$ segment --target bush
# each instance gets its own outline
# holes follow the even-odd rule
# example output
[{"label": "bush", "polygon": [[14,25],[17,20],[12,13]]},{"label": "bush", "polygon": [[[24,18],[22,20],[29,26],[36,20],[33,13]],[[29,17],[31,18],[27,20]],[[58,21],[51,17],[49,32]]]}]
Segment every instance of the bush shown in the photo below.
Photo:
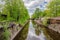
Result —
[{"label": "bush", "polygon": [[9,40],[10,34],[10,33],[7,28],[7,25],[3,25],[5,26],[3,27],[4,31],[2,35],[2,40]]}]

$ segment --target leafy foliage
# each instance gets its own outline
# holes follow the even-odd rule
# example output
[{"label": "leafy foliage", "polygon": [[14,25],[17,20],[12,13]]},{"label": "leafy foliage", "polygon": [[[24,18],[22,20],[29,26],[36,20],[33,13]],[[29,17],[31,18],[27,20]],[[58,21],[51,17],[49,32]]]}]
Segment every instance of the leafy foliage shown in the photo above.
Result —
[{"label": "leafy foliage", "polygon": [[42,11],[38,8],[37,7],[33,15],[32,14],[32,18],[37,18],[45,16],[44,12]]},{"label": "leafy foliage", "polygon": [[43,23],[45,25],[47,25],[47,20],[48,22],[47,17],[49,18],[53,17],[57,17],[60,16],[60,0],[53,0],[47,5],[47,9],[42,11],[40,9],[36,9],[33,15],[32,14],[32,18],[37,18],[41,17],[39,18],[43,17],[44,18]]},{"label": "leafy foliage", "polygon": [[7,28],[8,28],[7,25],[7,23],[6,23],[3,28],[4,30],[3,34],[2,35],[2,40],[10,40],[10,39],[9,36],[10,38],[10,33]]},{"label": "leafy foliage", "polygon": [[[32,15],[36,17],[38,16],[38,17],[41,17],[42,16],[42,17],[57,17],[57,16],[60,16],[60,0],[53,0],[47,5],[47,9],[41,12],[36,13],[37,11],[39,11],[39,9],[36,9],[35,13]],[[43,14],[44,16],[42,16]],[[36,15],[38,15],[36,16]]]},{"label": "leafy foliage", "polygon": [[[7,16],[8,17],[4,17],[7,19],[2,18],[0,19],[4,19],[0,21],[6,20],[11,21],[15,20],[13,21],[18,22],[20,22],[18,23],[24,24],[24,23],[29,17],[28,12],[25,6],[24,5],[23,1],[21,0],[5,0],[6,3],[5,4],[3,10],[2,8],[2,12],[1,15],[2,15],[2,14]],[[2,17],[2,16],[1,16],[1,17]]]},{"label": "leafy foliage", "polygon": [[51,16],[55,17],[60,16],[60,0],[52,0],[48,6],[48,7],[50,10],[50,14],[53,14]]}]

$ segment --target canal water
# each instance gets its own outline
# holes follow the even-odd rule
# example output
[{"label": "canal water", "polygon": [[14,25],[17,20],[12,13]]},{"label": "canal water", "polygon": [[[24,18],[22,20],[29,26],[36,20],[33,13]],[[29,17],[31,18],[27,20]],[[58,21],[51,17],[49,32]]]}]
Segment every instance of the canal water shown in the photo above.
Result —
[{"label": "canal water", "polygon": [[38,26],[38,25],[30,20],[30,21],[22,31],[20,34],[19,39],[17,40],[52,40],[52,39],[48,34],[46,31],[47,30],[43,27]]}]

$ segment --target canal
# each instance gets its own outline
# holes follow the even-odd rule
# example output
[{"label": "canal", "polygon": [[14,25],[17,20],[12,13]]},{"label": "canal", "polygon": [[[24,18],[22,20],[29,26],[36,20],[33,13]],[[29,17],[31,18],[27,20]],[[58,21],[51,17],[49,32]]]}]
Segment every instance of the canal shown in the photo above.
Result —
[{"label": "canal", "polygon": [[30,21],[25,27],[19,34],[19,36],[17,40],[53,40],[48,34],[45,28],[43,27],[38,26],[38,25],[30,20]]}]

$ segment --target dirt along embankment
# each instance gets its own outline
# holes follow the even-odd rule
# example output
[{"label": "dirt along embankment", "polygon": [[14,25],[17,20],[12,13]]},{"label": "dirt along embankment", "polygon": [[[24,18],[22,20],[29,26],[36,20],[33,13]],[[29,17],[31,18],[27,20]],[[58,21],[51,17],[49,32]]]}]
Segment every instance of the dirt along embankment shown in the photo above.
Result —
[{"label": "dirt along embankment", "polygon": [[[7,39],[8,36],[8,39],[9,40],[13,40],[24,27],[29,21],[25,22],[26,23],[22,26],[21,24],[17,24],[14,22],[7,22],[9,24],[5,24],[7,23],[5,22],[0,22],[0,32],[1,36],[0,34],[0,40],[2,40]],[[6,25],[7,29],[4,28],[4,25]],[[5,32],[5,30],[6,30],[6,31]],[[7,35],[7,36],[6,37],[6,35]]]},{"label": "dirt along embankment", "polygon": [[25,24],[19,31],[17,34],[13,39],[14,40],[20,39],[19,38],[20,34],[25,27],[29,22],[29,19]]}]

